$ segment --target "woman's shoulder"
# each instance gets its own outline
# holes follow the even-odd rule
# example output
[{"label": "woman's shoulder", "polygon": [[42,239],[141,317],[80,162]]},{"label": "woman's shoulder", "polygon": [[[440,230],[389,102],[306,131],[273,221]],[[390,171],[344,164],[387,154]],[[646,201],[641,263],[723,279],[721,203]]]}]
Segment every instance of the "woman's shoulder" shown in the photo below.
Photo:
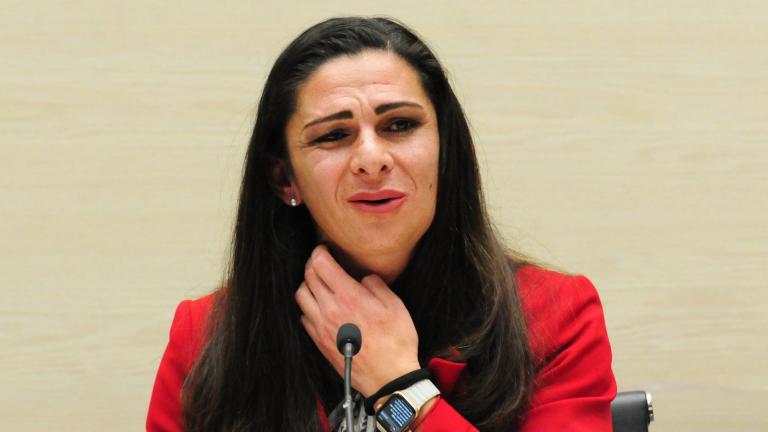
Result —
[{"label": "woman's shoulder", "polygon": [[205,321],[210,313],[211,309],[212,309],[216,293],[212,293],[193,299],[182,300],[177,307],[177,315],[180,309],[190,317],[197,325],[199,321]]},{"label": "woman's shoulder", "polygon": [[169,340],[159,366],[151,396],[146,425],[146,430],[182,430],[180,396],[182,386],[201,349],[206,331],[206,323],[214,302],[214,293],[192,300],[183,300],[177,306],[170,329]]},{"label": "woman's shoulder", "polygon": [[206,333],[206,327],[215,299],[216,294],[212,293],[195,299],[182,300],[177,306],[171,326],[169,343],[180,351],[182,356],[185,360],[185,367],[189,368],[200,353]]},{"label": "woman's shoulder", "polygon": [[533,266],[525,266],[518,269],[515,274],[520,300],[525,315],[530,347],[537,372],[530,406],[520,430],[561,430],[572,429],[574,418],[579,418],[581,430],[610,430],[610,401],[616,396],[616,385],[612,367],[612,355],[604,318],[602,305],[596,288],[588,278],[582,275],[575,275]]},{"label": "woman's shoulder", "polygon": [[605,334],[605,324],[602,304],[597,290],[592,282],[585,275],[576,275],[532,265],[526,265],[518,268],[515,275],[519,297],[526,319],[531,347],[538,360],[544,360],[580,335],[592,332]]},{"label": "woman's shoulder", "polygon": [[527,264],[517,268],[515,272],[515,279],[520,299],[524,308],[528,312],[534,313],[543,308],[549,310],[552,306],[564,307],[568,309],[576,303],[586,301],[599,301],[599,295],[593,283],[584,275],[567,273],[534,265]]}]

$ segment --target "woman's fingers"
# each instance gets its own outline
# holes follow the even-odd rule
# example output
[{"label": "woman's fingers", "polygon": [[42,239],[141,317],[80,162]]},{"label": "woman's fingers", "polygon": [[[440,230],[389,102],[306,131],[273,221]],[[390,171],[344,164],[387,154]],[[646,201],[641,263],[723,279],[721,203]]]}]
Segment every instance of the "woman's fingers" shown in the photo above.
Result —
[{"label": "woman's fingers", "polygon": [[375,274],[372,274],[365,277],[361,280],[360,284],[369,290],[373,295],[375,297],[384,304],[387,305],[393,297],[399,299],[391,290],[384,280],[379,276]]},{"label": "woman's fingers", "polygon": [[295,298],[303,314],[300,318],[301,323],[304,328],[317,347],[331,360],[326,352],[332,353],[333,351],[329,346],[330,337],[329,332],[333,333],[333,329],[328,328],[329,323],[321,309],[319,304],[308,287],[305,280],[300,286],[295,295]]},{"label": "woman's fingers", "polygon": [[317,274],[315,270],[312,266],[309,265],[305,267],[305,282],[311,292],[317,301],[322,306],[330,302],[333,295],[333,291]]},{"label": "woman's fingers", "polygon": [[306,315],[302,315],[300,318],[301,323],[310,337],[315,343],[317,346],[318,340],[318,335],[317,330],[312,322],[308,319]]},{"label": "woman's fingers", "polygon": [[314,322],[317,322],[322,316],[318,302],[305,282],[303,282],[296,291],[294,296],[296,301],[304,315]]},{"label": "woman's fingers", "polygon": [[313,251],[308,264],[314,270],[316,274],[328,287],[331,291],[335,293],[339,290],[348,289],[358,284],[356,280],[349,275],[336,261],[324,245],[319,245]]}]

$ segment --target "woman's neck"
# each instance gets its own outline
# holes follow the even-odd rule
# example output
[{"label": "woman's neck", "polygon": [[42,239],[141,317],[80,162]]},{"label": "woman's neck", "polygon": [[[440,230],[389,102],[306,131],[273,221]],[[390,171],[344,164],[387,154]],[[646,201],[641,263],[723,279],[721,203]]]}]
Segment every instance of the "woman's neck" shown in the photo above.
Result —
[{"label": "woman's neck", "polygon": [[379,276],[388,284],[393,283],[405,269],[410,258],[410,252],[375,255],[353,255],[329,243],[329,249],[331,253],[340,265],[356,280],[360,280],[364,277],[374,273]]}]

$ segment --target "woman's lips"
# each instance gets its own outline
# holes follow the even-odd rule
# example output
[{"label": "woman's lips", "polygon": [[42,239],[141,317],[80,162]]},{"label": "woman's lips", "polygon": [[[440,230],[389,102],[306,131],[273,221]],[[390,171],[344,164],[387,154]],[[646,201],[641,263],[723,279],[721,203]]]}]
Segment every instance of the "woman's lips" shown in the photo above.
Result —
[{"label": "woman's lips", "polygon": [[405,201],[406,195],[402,192],[391,190],[384,190],[373,192],[362,192],[351,196],[348,200],[353,207],[364,212],[373,213],[384,213],[392,211],[399,207]]}]

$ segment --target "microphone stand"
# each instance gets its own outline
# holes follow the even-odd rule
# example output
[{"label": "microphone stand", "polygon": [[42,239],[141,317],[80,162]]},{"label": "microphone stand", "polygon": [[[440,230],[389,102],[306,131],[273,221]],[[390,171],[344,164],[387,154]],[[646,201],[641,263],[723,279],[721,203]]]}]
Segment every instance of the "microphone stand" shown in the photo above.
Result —
[{"label": "microphone stand", "polygon": [[346,323],[341,326],[337,333],[337,348],[343,354],[345,359],[344,386],[345,396],[343,406],[345,408],[347,432],[354,432],[353,423],[353,405],[351,393],[351,378],[352,360],[353,356],[359,352],[362,342],[362,337],[359,328],[355,325],[351,323]]},{"label": "microphone stand", "polygon": [[344,378],[344,392],[345,396],[343,405],[345,409],[347,428],[348,432],[354,432],[353,425],[353,405],[351,393],[351,378],[352,360],[354,348],[352,343],[347,342],[344,346],[345,367]]}]

